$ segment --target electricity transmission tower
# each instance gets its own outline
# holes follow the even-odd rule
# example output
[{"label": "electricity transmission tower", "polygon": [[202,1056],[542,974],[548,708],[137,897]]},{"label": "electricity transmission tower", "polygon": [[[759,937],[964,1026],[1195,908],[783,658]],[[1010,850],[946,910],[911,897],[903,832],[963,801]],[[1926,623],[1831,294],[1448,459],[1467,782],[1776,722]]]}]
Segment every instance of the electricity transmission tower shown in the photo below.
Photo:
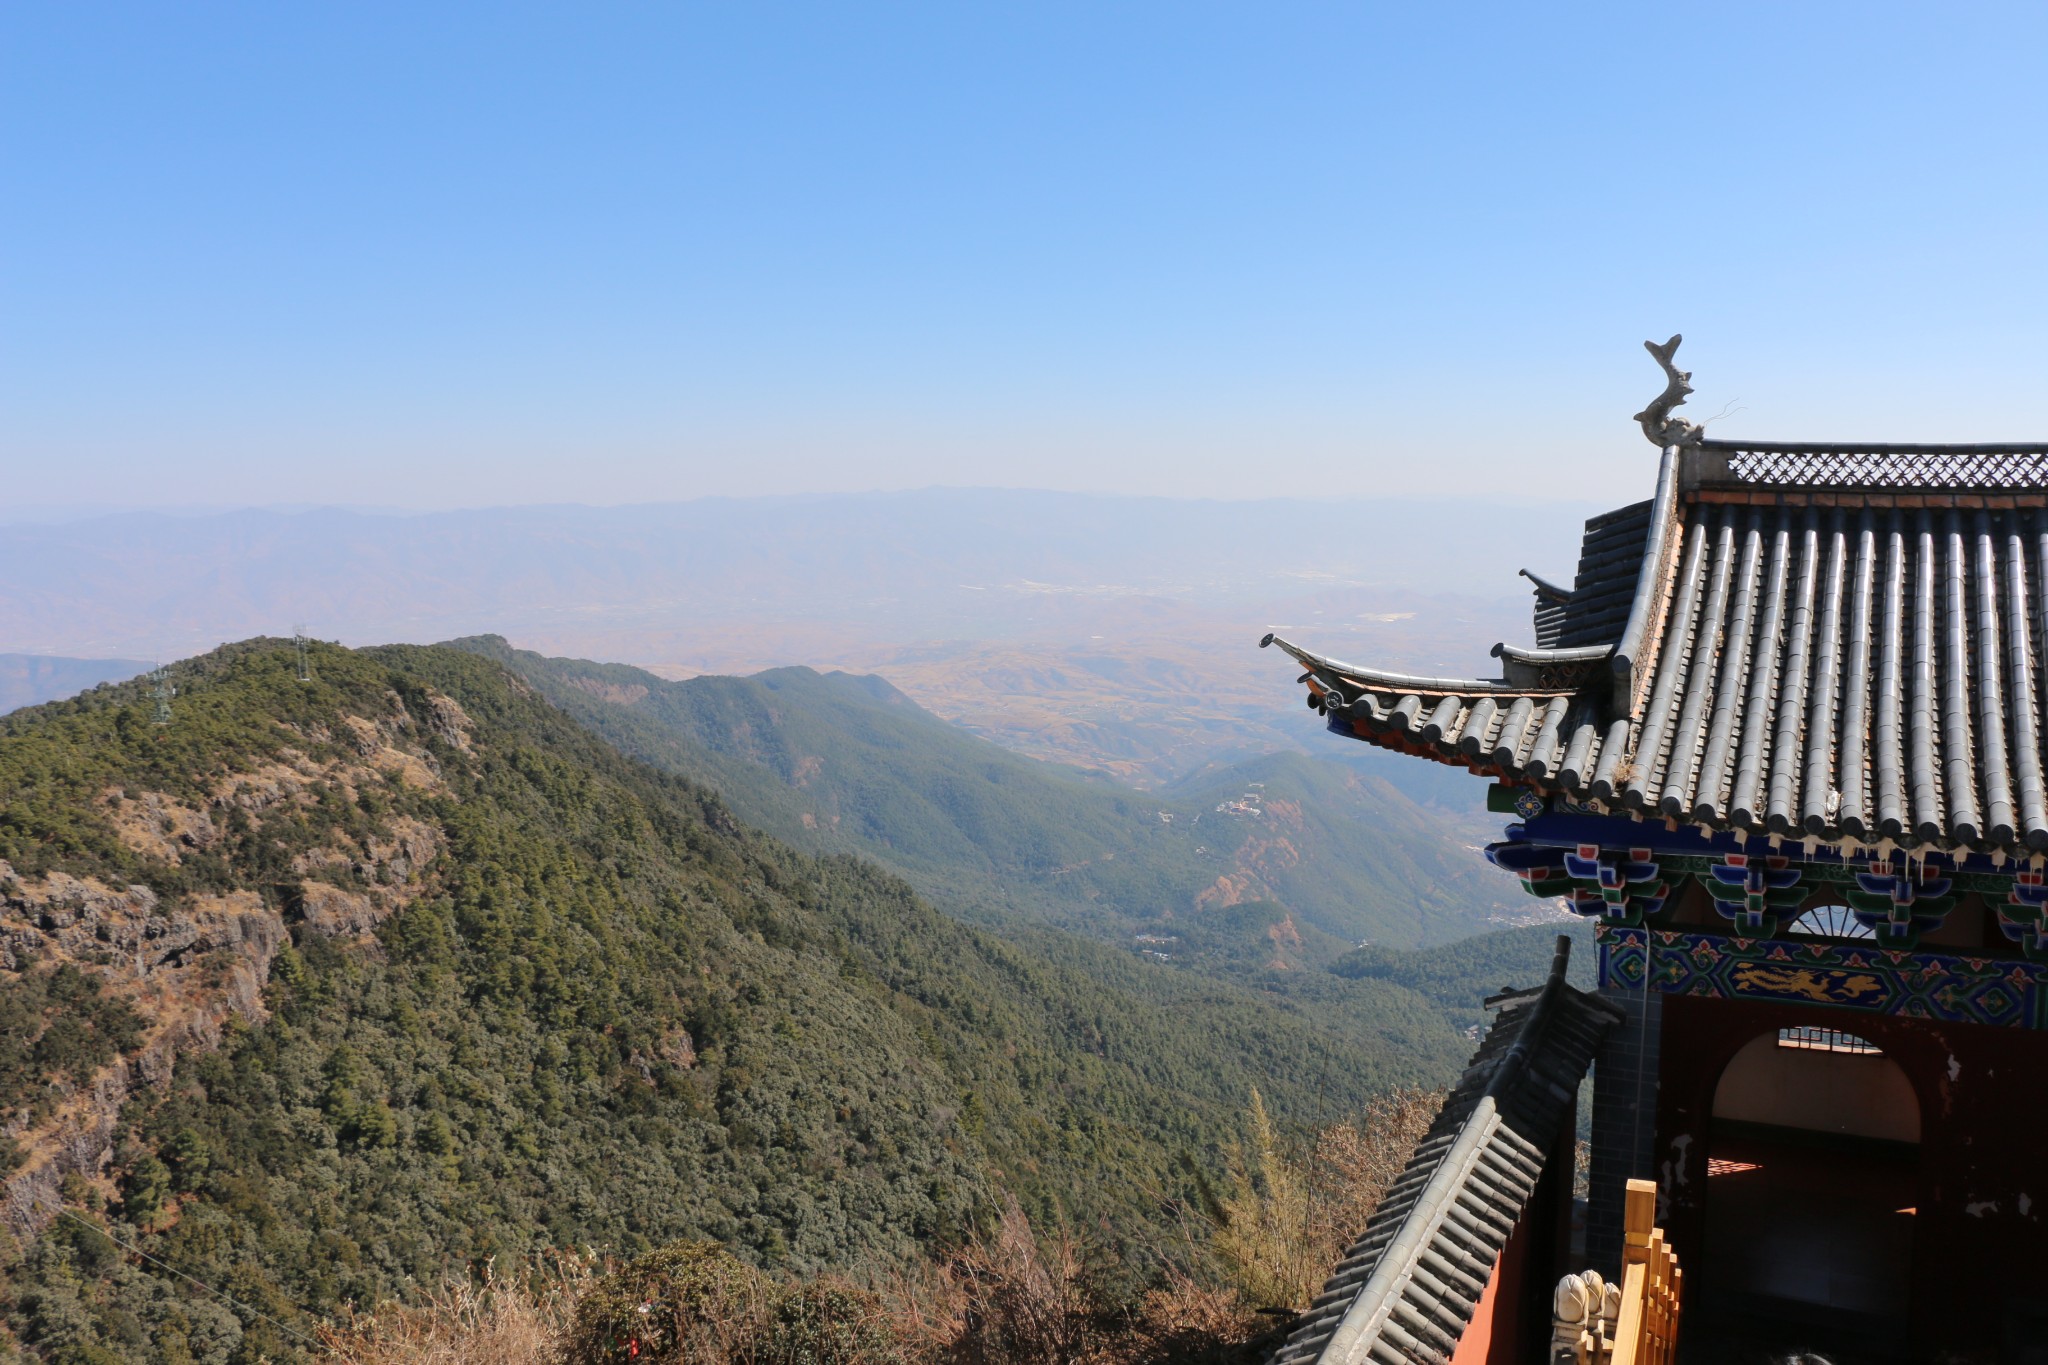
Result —
[{"label": "electricity transmission tower", "polygon": [[158,726],[167,726],[172,719],[170,703],[176,689],[170,682],[167,670],[160,663],[149,675],[152,685],[150,693],[153,700],[153,723]]},{"label": "electricity transmission tower", "polygon": [[302,682],[312,682],[312,676],[310,670],[309,651],[303,625],[294,625],[294,642],[297,665],[297,679]]}]

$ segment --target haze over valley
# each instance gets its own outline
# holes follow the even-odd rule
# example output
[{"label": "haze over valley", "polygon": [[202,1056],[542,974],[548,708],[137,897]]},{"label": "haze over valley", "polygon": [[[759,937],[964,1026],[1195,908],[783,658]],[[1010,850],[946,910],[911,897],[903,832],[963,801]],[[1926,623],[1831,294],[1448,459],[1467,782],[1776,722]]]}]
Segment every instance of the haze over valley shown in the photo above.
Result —
[{"label": "haze over valley", "polygon": [[292,630],[353,645],[495,633],[540,652],[627,663],[673,678],[795,665],[878,673],[934,713],[1017,750],[1150,786],[1271,751],[1328,748],[1301,715],[1285,661],[1253,647],[1264,630],[1282,626],[1331,653],[1437,673],[1483,671],[1493,642],[1529,638],[1520,543],[1552,546],[1538,571],[1569,577],[1586,504],[1556,503],[1539,513],[1487,502],[1288,500],[1242,503],[985,490],[931,490],[915,493],[728,500],[624,508],[546,507],[403,515],[335,511],[138,514],[9,527],[0,541],[0,650],[85,659],[171,659],[248,635]]}]

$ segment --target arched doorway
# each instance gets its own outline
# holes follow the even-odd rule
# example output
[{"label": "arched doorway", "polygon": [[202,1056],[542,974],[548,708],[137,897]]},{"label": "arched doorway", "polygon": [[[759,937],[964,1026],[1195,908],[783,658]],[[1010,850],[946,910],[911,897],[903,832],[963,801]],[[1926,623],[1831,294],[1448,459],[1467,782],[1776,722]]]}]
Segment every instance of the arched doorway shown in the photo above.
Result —
[{"label": "arched doorway", "polygon": [[1910,1298],[1912,1245],[1921,1135],[1921,1109],[1910,1080],[1898,1064],[1866,1039],[1829,1024],[1778,1028],[1750,1040],[1729,1061],[1714,1092],[1708,1154],[1703,1279],[1714,1298],[1725,1306],[1821,1320],[1902,1318]]}]

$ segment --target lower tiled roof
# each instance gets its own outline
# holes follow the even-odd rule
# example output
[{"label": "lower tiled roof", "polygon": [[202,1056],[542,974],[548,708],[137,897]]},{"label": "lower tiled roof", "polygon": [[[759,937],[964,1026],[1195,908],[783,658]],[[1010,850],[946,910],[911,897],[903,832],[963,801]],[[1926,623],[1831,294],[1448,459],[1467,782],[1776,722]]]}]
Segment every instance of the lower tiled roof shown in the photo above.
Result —
[{"label": "lower tiled roof", "polygon": [[1648,500],[1589,519],[1585,524],[1578,569],[1571,589],[1562,589],[1525,570],[1524,574],[1536,585],[1536,645],[1545,648],[1569,648],[1610,644],[1619,639],[1626,624],[1640,572],[1654,504]]},{"label": "lower tiled roof", "polygon": [[1560,937],[1549,978],[1541,988],[1495,998],[1496,1021],[1404,1171],[1317,1298],[1273,1357],[1273,1365],[1380,1363],[1384,1365],[1425,1365],[1448,1358],[1471,1319],[1492,1270],[1544,1170],[1547,1154],[1574,1110],[1578,1088],[1603,1034],[1618,1018],[1612,1007],[1564,983],[1571,940]]}]

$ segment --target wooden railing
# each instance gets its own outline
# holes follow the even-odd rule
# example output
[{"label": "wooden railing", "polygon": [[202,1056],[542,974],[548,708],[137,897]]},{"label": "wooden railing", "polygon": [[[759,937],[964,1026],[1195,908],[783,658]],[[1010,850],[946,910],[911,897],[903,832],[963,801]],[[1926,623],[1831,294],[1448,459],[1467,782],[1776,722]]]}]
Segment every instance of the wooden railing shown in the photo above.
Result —
[{"label": "wooden railing", "polygon": [[1611,1365],[1670,1365],[1675,1358],[1681,1299],[1682,1273],[1661,1229],[1655,1227],[1656,1185],[1647,1180],[1630,1180],[1627,1185],[1624,1218],[1625,1238],[1620,1308]]},{"label": "wooden railing", "polygon": [[1630,1180],[1627,1185],[1624,1218],[1623,1278],[1619,1285],[1608,1283],[1595,1271],[1565,1277],[1556,1290],[1552,1360],[1562,1365],[1671,1365],[1675,1359],[1681,1303],[1682,1273],[1661,1229],[1655,1228],[1656,1186],[1652,1181]]}]

